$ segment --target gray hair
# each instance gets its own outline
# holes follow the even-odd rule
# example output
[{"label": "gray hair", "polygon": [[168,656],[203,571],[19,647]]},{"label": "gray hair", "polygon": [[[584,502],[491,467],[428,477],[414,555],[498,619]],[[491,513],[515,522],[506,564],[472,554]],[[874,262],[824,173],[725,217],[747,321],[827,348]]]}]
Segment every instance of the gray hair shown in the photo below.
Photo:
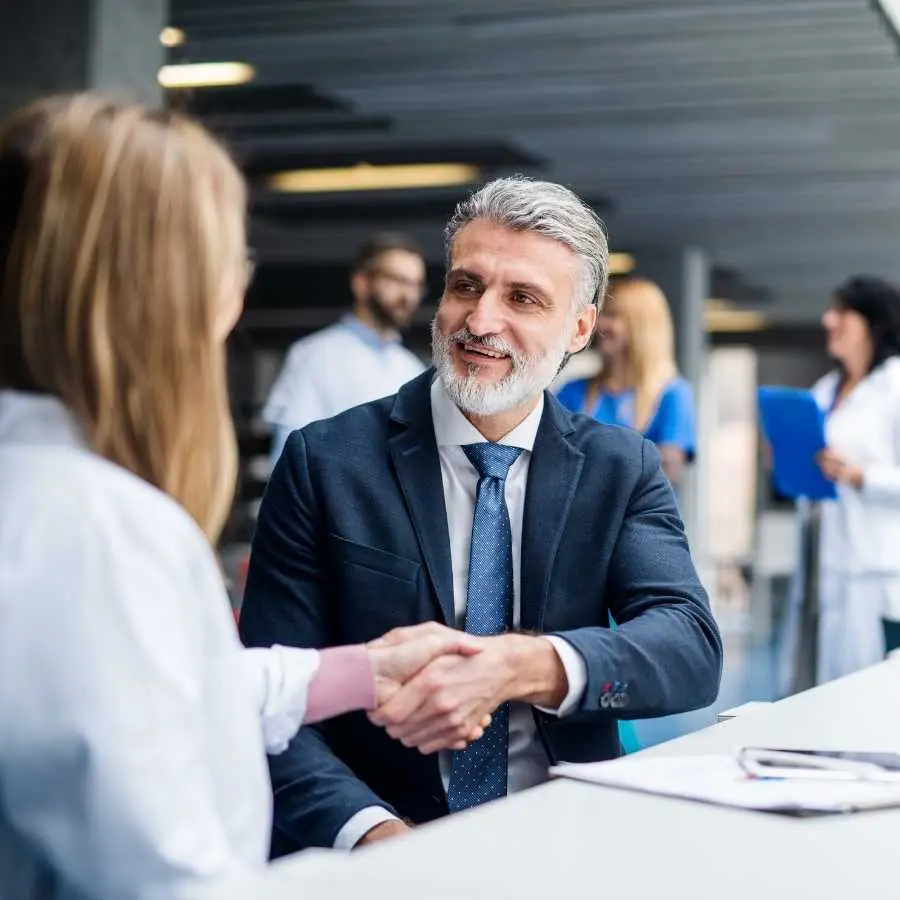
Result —
[{"label": "gray hair", "polygon": [[448,265],[454,240],[461,229],[474,220],[486,220],[514,230],[535,232],[565,244],[582,261],[584,273],[581,285],[576,291],[576,309],[580,310],[592,304],[600,309],[606,293],[609,274],[609,254],[607,238],[603,224],[595,212],[574,193],[562,185],[517,175],[490,181],[457,206],[445,229],[445,239]]}]

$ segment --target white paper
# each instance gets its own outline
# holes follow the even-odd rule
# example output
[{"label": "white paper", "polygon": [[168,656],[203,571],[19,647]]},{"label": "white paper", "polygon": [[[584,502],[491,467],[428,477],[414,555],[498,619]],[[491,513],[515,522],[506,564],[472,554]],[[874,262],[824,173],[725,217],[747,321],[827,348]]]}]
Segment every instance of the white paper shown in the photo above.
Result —
[{"label": "white paper", "polygon": [[551,775],[589,782],[605,786],[752,810],[797,813],[831,813],[900,806],[900,785],[875,782],[779,779],[754,779],[747,776],[734,758],[726,755],[689,757],[628,757],[606,762],[583,764],[564,764],[551,768]]}]

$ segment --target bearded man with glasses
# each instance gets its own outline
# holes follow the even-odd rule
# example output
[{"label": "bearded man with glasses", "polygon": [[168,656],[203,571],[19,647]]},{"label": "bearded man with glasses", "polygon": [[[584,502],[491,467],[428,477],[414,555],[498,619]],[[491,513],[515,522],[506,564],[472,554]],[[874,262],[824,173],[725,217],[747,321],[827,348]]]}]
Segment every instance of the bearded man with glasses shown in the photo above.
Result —
[{"label": "bearded man with glasses", "polygon": [[274,466],[291,432],[313,421],[330,417],[360,404],[392,394],[425,369],[423,363],[402,344],[402,335],[410,325],[426,292],[426,267],[420,251],[413,241],[401,234],[381,233],[373,236],[358,251],[352,269],[350,287],[353,297],[353,307],[338,323],[303,338],[291,347],[264,407],[263,419],[274,431],[270,457]]}]

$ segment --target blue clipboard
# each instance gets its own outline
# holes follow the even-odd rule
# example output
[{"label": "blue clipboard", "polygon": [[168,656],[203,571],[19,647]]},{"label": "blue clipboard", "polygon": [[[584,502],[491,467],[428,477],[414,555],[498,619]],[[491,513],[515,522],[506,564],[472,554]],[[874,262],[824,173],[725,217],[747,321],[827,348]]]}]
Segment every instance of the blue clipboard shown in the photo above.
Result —
[{"label": "blue clipboard", "polygon": [[758,402],[763,431],[772,450],[773,462],[773,481],[779,492],[788,497],[814,500],[833,499],[838,495],[834,483],[825,478],[815,460],[816,454],[826,446],[825,431],[825,415],[809,391],[793,388],[767,386],[758,388]]}]

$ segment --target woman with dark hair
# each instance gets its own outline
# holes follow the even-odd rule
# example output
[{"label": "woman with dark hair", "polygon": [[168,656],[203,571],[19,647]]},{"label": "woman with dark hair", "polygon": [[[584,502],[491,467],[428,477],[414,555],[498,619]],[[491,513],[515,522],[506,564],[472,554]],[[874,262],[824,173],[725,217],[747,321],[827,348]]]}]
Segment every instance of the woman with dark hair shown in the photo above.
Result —
[{"label": "woman with dark hair", "polygon": [[836,367],[813,386],[813,394],[826,415],[826,447],[817,458],[821,470],[837,486],[837,499],[800,506],[805,561],[795,577],[793,607],[799,610],[801,596],[817,620],[814,629],[817,644],[806,682],[822,683],[883,660],[886,648],[886,633],[900,616],[900,289],[876,277],[855,276],[839,287],[822,319],[829,353]]}]

